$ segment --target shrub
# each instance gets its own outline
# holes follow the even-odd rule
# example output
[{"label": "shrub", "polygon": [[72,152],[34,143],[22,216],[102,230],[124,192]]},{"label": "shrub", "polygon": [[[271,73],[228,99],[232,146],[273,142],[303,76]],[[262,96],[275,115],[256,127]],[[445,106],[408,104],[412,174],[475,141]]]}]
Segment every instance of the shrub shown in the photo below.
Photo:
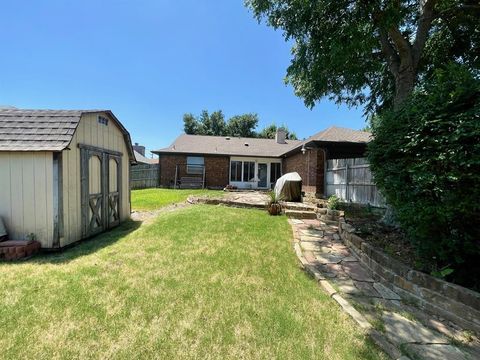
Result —
[{"label": "shrub", "polygon": [[331,195],[328,199],[327,204],[328,209],[335,210],[336,210],[339,208],[340,198],[335,195]]},{"label": "shrub", "polygon": [[480,288],[480,234],[480,80],[458,65],[450,65],[442,70],[437,70],[424,87],[416,91],[399,111],[389,111],[381,114],[373,129],[374,140],[369,144],[369,158],[376,183],[394,210],[398,222],[406,232],[423,262],[423,270],[430,272],[448,268],[447,279],[476,289]]}]

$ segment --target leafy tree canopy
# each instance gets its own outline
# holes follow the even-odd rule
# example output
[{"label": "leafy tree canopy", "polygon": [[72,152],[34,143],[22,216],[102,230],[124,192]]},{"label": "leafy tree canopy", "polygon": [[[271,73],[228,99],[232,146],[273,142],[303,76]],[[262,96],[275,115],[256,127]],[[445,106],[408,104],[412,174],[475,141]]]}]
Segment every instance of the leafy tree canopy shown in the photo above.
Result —
[{"label": "leafy tree canopy", "polygon": [[449,280],[480,290],[480,278],[470,275],[480,273],[480,230],[477,225],[480,218],[480,122],[480,80],[463,67],[456,64],[452,64],[442,69],[437,69],[424,86],[418,88],[399,110],[382,111],[379,121],[372,123],[374,139],[368,146],[369,158],[377,185],[395,210],[396,218],[407,233],[415,248],[423,260],[423,270],[428,272],[440,269],[450,269]]},{"label": "leafy tree canopy", "polygon": [[[275,138],[275,133],[278,127],[274,124],[265,128],[260,132],[256,132],[259,120],[257,114],[251,113],[240,115],[234,115],[227,122],[221,109],[210,114],[207,110],[203,110],[199,117],[189,113],[184,114],[183,118],[184,124],[184,130],[186,134],[221,136],[244,137]],[[287,132],[287,139],[297,139],[295,133],[289,131],[287,127],[282,126]]]},{"label": "leafy tree canopy", "polygon": [[380,107],[400,106],[416,85],[440,66],[452,61],[463,64],[471,70],[478,70],[480,61],[480,6],[477,0],[379,0],[367,1],[355,0],[315,1],[293,0],[246,0],[245,2],[259,21],[264,20],[272,27],[282,30],[286,39],[294,41],[291,63],[287,70],[286,81],[293,86],[296,94],[304,99],[306,106],[313,107],[316,101],[326,96],[337,102],[344,102],[352,106],[365,104],[366,113],[373,113]]}]

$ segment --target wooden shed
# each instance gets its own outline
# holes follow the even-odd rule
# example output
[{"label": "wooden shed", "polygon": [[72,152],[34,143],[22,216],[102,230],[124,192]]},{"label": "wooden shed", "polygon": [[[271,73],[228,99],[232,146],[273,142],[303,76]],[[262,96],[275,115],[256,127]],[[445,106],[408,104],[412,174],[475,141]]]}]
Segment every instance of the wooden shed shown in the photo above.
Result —
[{"label": "wooden shed", "polygon": [[23,240],[34,234],[36,240],[40,242],[43,248],[60,248],[89,237],[111,228],[130,217],[130,203],[129,172],[130,164],[135,162],[129,133],[110,110],[24,110],[14,109],[0,109],[0,216],[4,221],[11,239]]}]

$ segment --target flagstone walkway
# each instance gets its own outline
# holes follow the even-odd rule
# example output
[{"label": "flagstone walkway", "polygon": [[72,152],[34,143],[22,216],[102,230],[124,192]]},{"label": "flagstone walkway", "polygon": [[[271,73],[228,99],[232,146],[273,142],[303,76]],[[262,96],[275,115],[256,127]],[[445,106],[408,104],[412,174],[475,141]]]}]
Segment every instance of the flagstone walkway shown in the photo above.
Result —
[{"label": "flagstone walkway", "polygon": [[454,341],[449,335],[453,336],[446,327],[442,334],[426,326],[417,319],[418,310],[403,302],[400,296],[383,284],[375,279],[343,243],[340,237],[336,226],[328,225],[318,220],[307,220],[289,219],[294,233],[294,245],[295,251],[304,268],[318,281],[321,286],[362,327],[370,334],[374,341],[388,353],[393,359],[447,359],[458,360],[479,358],[479,353],[473,349],[459,345],[459,340]]}]

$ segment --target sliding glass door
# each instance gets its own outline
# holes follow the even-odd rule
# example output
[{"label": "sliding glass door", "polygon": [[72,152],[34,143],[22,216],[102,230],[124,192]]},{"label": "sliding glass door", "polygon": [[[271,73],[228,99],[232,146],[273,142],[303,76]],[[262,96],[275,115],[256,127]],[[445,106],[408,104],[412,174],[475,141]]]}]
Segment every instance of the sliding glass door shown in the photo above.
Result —
[{"label": "sliding glass door", "polygon": [[267,186],[268,165],[265,163],[259,163],[258,166],[258,187],[261,188],[266,188]]},{"label": "sliding glass door", "polygon": [[229,184],[237,187],[240,189],[270,189],[281,175],[281,159],[241,157],[231,157],[230,160]]}]

